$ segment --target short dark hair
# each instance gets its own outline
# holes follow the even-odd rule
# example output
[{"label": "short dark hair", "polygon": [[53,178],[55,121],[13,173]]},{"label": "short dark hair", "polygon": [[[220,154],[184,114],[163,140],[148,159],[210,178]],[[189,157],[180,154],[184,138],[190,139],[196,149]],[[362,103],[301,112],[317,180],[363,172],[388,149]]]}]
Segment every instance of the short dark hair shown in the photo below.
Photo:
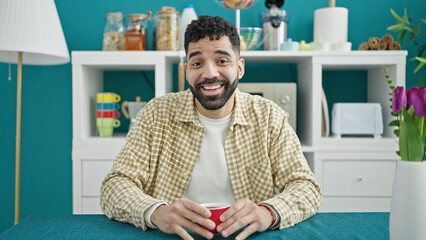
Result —
[{"label": "short dark hair", "polygon": [[211,16],[203,15],[199,16],[198,20],[194,20],[186,27],[184,45],[186,54],[188,50],[188,46],[190,42],[196,42],[204,37],[208,36],[212,42],[214,39],[219,40],[223,36],[228,36],[230,40],[233,49],[235,53],[239,56],[240,52],[240,40],[239,35],[235,26],[223,18],[218,16],[215,17]]}]

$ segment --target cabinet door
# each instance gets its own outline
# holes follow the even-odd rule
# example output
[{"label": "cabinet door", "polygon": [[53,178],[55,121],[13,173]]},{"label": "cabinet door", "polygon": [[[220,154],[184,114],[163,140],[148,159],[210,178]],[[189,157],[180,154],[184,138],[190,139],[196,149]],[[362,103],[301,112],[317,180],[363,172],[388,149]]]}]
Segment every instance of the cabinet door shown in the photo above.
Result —
[{"label": "cabinet door", "polygon": [[103,180],[107,174],[111,169],[113,164],[113,160],[82,160],[82,197],[99,197],[101,184]]},{"label": "cabinet door", "polygon": [[390,197],[392,194],[393,179],[395,170],[395,161],[360,160],[324,160],[323,166],[324,172],[323,178],[324,180],[323,188],[324,196],[336,196],[347,197],[351,196],[378,197]]}]

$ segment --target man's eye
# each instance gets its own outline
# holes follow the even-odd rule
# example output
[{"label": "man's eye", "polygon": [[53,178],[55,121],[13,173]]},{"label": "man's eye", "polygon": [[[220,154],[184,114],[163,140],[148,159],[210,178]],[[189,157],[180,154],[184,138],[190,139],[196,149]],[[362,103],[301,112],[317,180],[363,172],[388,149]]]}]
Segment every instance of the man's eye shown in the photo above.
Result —
[{"label": "man's eye", "polygon": [[199,62],[195,62],[190,65],[194,66],[200,66],[202,64]]},{"label": "man's eye", "polygon": [[224,59],[222,59],[218,61],[219,63],[224,64],[228,62],[228,60]]}]

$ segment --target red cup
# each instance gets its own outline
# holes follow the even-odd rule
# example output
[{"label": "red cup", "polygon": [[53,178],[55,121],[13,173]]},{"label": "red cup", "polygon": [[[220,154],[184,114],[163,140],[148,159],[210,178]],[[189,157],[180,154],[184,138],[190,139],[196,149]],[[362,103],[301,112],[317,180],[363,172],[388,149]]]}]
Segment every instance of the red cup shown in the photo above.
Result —
[{"label": "red cup", "polygon": [[207,208],[211,213],[211,215],[209,218],[210,220],[214,222],[216,227],[213,230],[206,228],[203,226],[201,226],[214,234],[218,233],[217,228],[217,226],[221,223],[222,223],[219,218],[228,208],[229,210],[229,205],[224,203],[205,203],[200,205]]},{"label": "red cup", "polygon": [[118,119],[120,116],[120,112],[111,110],[97,110],[97,118],[114,118]]}]

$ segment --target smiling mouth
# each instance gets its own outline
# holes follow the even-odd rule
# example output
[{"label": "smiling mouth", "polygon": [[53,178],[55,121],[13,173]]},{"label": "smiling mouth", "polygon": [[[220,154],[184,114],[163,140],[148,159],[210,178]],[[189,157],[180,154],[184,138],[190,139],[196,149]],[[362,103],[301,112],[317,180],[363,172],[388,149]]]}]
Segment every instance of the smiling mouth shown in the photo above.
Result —
[{"label": "smiling mouth", "polygon": [[215,90],[220,88],[224,85],[222,84],[217,84],[213,85],[204,85],[201,87],[205,90]]}]

